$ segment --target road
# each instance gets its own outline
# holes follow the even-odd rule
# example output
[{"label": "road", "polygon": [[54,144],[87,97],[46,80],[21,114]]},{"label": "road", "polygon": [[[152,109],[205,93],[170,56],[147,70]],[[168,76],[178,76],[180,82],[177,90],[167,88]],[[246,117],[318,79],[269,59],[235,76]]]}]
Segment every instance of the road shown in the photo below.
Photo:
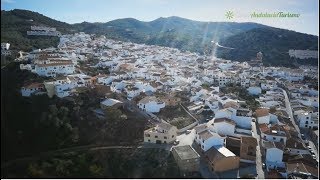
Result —
[{"label": "road", "polygon": [[[285,90],[283,90],[284,96],[285,94],[285,99],[286,109],[289,115],[291,121],[294,126],[294,127],[297,131],[299,133],[299,137],[301,140],[301,134],[300,129],[297,125],[294,119],[292,111],[291,105],[289,101],[289,99]],[[316,156],[316,159],[319,160],[319,156],[317,148],[312,141],[309,141],[309,145],[312,149]],[[308,133],[304,133],[306,137],[308,137],[307,134]],[[305,142],[304,140],[301,141]]]},{"label": "road", "polygon": [[19,162],[30,161],[40,158],[56,155],[63,153],[75,152],[82,151],[93,151],[111,149],[147,149],[160,148],[164,149],[169,150],[171,149],[171,145],[156,144],[146,143],[142,143],[144,144],[130,145],[122,145],[124,146],[117,145],[113,146],[93,145],[89,145],[79,146],[67,148],[59,149],[51,151],[43,152],[39,153],[35,155],[16,159],[15,160],[11,160],[7,162],[1,164],[1,169],[8,167],[14,164]]},{"label": "road", "polygon": [[253,137],[256,138],[256,139],[258,143],[257,142],[256,155],[256,169],[258,176],[257,178],[260,179],[265,179],[265,174],[263,170],[262,163],[263,163],[262,160],[261,147],[261,143],[260,136],[258,134],[256,124],[255,122],[252,122]]},{"label": "road", "polygon": [[178,145],[176,146],[180,146],[189,145],[191,146],[194,140],[196,135],[195,130],[196,129],[192,129],[190,133],[188,134],[186,134],[184,133],[178,136],[177,135],[177,140],[179,140],[180,141]]},{"label": "road", "polygon": [[292,111],[291,105],[286,91],[282,89],[283,93],[285,97],[285,101],[286,109],[287,112],[294,127],[298,133],[299,138],[301,139],[301,133],[299,127],[297,126],[295,121],[294,118]]}]

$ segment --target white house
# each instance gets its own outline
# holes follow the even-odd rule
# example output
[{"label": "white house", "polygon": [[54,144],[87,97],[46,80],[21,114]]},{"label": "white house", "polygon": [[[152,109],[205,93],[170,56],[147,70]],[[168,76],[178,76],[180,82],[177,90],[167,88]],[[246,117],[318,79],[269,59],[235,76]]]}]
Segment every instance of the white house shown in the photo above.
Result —
[{"label": "white house", "polygon": [[287,140],[285,148],[286,148],[286,149],[289,153],[289,154],[293,155],[306,154],[310,154],[309,150],[307,149],[305,145],[301,140],[297,138],[292,137]]},{"label": "white house", "polygon": [[318,128],[319,122],[318,124],[319,118],[319,113],[317,112],[307,112],[303,111],[305,112],[300,112],[297,116],[298,123],[300,128],[308,128],[312,129],[314,128]]},{"label": "white house", "polygon": [[1,43],[1,50],[9,50],[10,44],[8,43]]},{"label": "white house", "polygon": [[240,81],[241,86],[244,87],[249,87],[250,83],[250,79],[248,78],[241,78]]},{"label": "white house", "polygon": [[253,95],[257,95],[261,94],[262,91],[260,87],[250,87],[246,90],[248,90],[249,94]]},{"label": "white house", "polygon": [[214,121],[213,128],[215,132],[221,135],[226,135],[233,136],[235,132],[235,129],[236,123],[230,119],[224,118],[215,118]]},{"label": "white house", "polygon": [[135,97],[139,95],[140,95],[141,90],[133,85],[129,85],[127,86],[126,86],[124,90],[127,94],[127,99],[130,100]]},{"label": "white house", "polygon": [[213,146],[224,145],[225,143],[225,138],[221,137],[219,134],[215,133],[212,132],[208,130],[205,130],[197,134],[195,139],[196,143],[200,146],[203,151],[207,151],[209,149]]},{"label": "white house", "polygon": [[265,108],[260,108],[256,110],[255,113],[255,114],[257,118],[258,123],[261,124],[265,123],[268,124],[270,123],[270,116],[269,109]]},{"label": "white house", "polygon": [[318,97],[303,97],[297,101],[301,102],[300,103],[306,106],[310,106],[318,108],[319,106],[319,102]]},{"label": "white house", "polygon": [[270,127],[269,128],[266,124],[262,124],[261,126],[260,124],[261,137],[264,142],[266,141],[275,142],[279,142],[285,144],[286,144],[287,136],[286,131],[285,131],[283,126],[281,125],[276,124]]},{"label": "white house", "polygon": [[106,85],[110,85],[108,84],[112,83],[112,81],[116,78],[112,76],[106,77],[108,76],[99,76],[101,77],[97,77],[97,83],[99,84]]},{"label": "white house", "polygon": [[283,158],[283,151],[284,147],[282,143],[272,142],[265,142],[266,154],[266,165],[268,169],[274,169],[277,167],[284,167]]},{"label": "white house", "polygon": [[153,113],[157,113],[160,112],[160,109],[165,107],[165,102],[163,102],[157,99],[156,97],[152,96],[148,96],[139,101],[138,106],[141,109],[145,111]]},{"label": "white house", "polygon": [[113,92],[115,92],[120,93],[127,85],[127,83],[126,82],[122,80],[116,79],[115,81],[114,79],[110,86],[110,90]]},{"label": "white house", "polygon": [[71,61],[67,61],[63,63],[41,64],[36,64],[34,69],[35,73],[36,73],[41,76],[54,77],[58,74],[64,74],[62,75],[72,74],[75,72],[75,68],[73,63]]},{"label": "white house", "polygon": [[251,129],[252,113],[250,110],[244,109],[235,109],[231,107],[230,107],[216,111],[215,116],[216,119],[221,118],[225,118],[230,119],[234,122],[235,122],[237,126],[247,129]]},{"label": "white house", "polygon": [[207,105],[210,109],[211,110],[215,113],[217,113],[217,112],[219,109],[219,102],[216,98],[212,97],[209,97],[209,98],[205,100],[205,105]]},{"label": "white house", "polygon": [[21,88],[21,92],[22,96],[28,97],[32,95],[33,94],[37,94],[43,92],[45,88],[43,84],[41,83],[33,83],[31,84],[30,84]]},{"label": "white house", "polygon": [[55,93],[58,97],[62,98],[63,97],[69,96],[72,89],[75,89],[73,88],[78,87],[78,85],[76,81],[72,81],[68,78],[67,78],[63,80],[58,80],[54,82],[55,87],[54,90],[55,88]]},{"label": "white house", "polygon": [[229,108],[225,108],[225,109],[218,110],[215,115],[215,118],[226,118],[231,119],[232,115],[233,115],[233,111]]},{"label": "white house", "polygon": [[271,101],[266,101],[262,102],[260,101],[261,106],[264,107],[270,108],[271,107],[275,107],[281,105],[281,102],[279,101],[269,100]]},{"label": "white house", "polygon": [[100,102],[101,107],[103,108],[108,107],[112,107],[119,104],[119,105],[124,104],[120,101],[115,99],[109,98],[107,99],[103,100],[105,101]]},{"label": "white house", "polygon": [[232,119],[236,124],[238,126],[242,128],[249,129],[251,129],[252,116],[252,112],[250,110],[246,109],[238,109],[235,111],[233,111],[233,113],[231,117],[231,121]]}]

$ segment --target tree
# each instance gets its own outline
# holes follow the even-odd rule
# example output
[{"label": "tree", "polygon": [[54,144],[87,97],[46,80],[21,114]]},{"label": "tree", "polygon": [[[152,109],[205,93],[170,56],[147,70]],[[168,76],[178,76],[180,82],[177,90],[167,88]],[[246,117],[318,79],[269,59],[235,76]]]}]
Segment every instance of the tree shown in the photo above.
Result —
[{"label": "tree", "polygon": [[35,163],[31,163],[30,165],[29,163],[28,170],[28,174],[32,177],[36,177],[40,178],[38,177],[43,177],[44,173],[42,169],[38,166],[39,165]]},{"label": "tree", "polygon": [[122,119],[121,116],[123,115],[122,111],[116,108],[109,107],[105,109],[105,115],[108,120],[111,120],[116,121]]},{"label": "tree", "polygon": [[92,176],[97,177],[101,177],[103,174],[103,170],[102,166],[95,164],[89,166],[89,170],[92,175]]}]

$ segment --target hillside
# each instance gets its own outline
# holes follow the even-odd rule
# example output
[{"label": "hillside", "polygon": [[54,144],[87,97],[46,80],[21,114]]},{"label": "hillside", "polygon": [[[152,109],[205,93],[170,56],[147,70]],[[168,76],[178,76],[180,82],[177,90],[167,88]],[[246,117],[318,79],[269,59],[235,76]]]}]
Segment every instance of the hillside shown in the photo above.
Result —
[{"label": "hillside", "polygon": [[148,22],[141,21],[131,18],[118,19],[104,23],[92,23],[86,22],[74,24],[69,24],[52,19],[35,12],[24,10],[14,10],[10,11],[1,11],[1,42],[11,42],[11,49],[28,51],[34,48],[43,48],[56,46],[59,40],[57,37],[45,37],[27,36],[25,31],[29,30],[31,25],[44,25],[56,28],[63,33],[82,32],[93,34],[104,35],[108,38],[124,41],[128,41],[153,45],[167,46],[189,51],[208,54],[214,49],[212,41],[219,42],[219,45],[236,48],[232,50],[216,48],[216,56],[232,60],[245,61],[249,60],[254,57],[258,51],[264,52],[264,65],[287,66],[291,66],[296,63],[317,65],[317,59],[303,60],[290,59],[287,53],[289,49],[318,49],[318,37],[292,31],[270,27],[261,24],[253,23],[217,22],[200,22],[174,16],[166,18],[162,17],[152,21]]},{"label": "hillside", "polygon": [[289,49],[314,50],[318,50],[318,37],[314,36],[287,30],[268,27],[270,28],[258,28],[254,29],[231,36],[220,41],[220,45],[235,48],[230,50],[231,49],[218,48],[217,55],[219,57],[240,61],[249,60],[256,56],[256,53],[260,51],[264,54],[263,61],[265,65],[288,66],[292,66],[293,64],[298,62],[300,63],[309,64],[318,65],[318,59],[298,60],[289,57],[288,53]]},{"label": "hillside", "polygon": [[30,26],[35,25],[42,25],[51,27],[55,27],[59,31],[63,33],[69,33],[73,31],[73,27],[69,24],[52,19],[35,12],[24,10],[15,9],[11,11],[1,11],[1,42],[8,42],[11,44],[10,48],[14,50],[21,50],[28,51],[34,48],[44,48],[49,47],[56,46],[59,41],[59,37],[31,36],[27,36],[27,31],[30,30]]},{"label": "hillside", "polygon": [[174,17],[163,18],[159,18],[153,21],[147,22],[140,21],[132,18],[117,19],[106,23],[91,23],[85,22],[73,25],[80,31],[83,31],[87,33],[103,34],[107,37],[124,41],[130,41],[138,43],[154,44],[158,45],[178,48],[182,50],[188,50],[203,53],[212,40],[218,41],[221,38],[223,38],[258,27],[266,27],[266,26],[254,23],[243,23],[221,22],[200,22],[173,16]]}]

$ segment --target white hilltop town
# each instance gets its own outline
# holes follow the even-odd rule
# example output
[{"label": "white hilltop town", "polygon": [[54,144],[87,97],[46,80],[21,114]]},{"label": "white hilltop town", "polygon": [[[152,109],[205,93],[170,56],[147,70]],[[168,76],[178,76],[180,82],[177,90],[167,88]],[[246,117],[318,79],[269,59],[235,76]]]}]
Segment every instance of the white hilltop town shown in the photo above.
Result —
[{"label": "white hilltop town", "polygon": [[[318,151],[318,91],[306,85],[302,82],[306,76],[318,79],[317,67],[303,66],[296,69],[280,67],[266,67],[262,66],[263,52],[258,52],[254,60],[242,62],[227,60],[180,50],[173,48],[118,41],[95,35],[80,33],[62,35],[53,28],[44,28],[31,27],[35,31],[42,31],[37,35],[57,35],[61,39],[57,47],[37,50],[22,54],[16,61],[21,61],[20,70],[31,72],[49,79],[41,83],[37,82],[26,84],[21,88],[21,95],[27,97],[46,94],[50,97],[56,96],[62,98],[77,96],[78,92],[82,87],[93,88],[100,86],[108,87],[111,93],[122,95],[124,99],[117,99],[107,94],[101,101],[101,108],[121,106],[128,103],[133,104],[132,110],[146,115],[155,126],[140,133],[144,138],[144,143],[149,144],[169,147],[183,174],[198,172],[205,178],[238,178],[244,174],[250,174],[258,178],[288,178],[298,176],[313,178],[318,178],[317,166],[319,158]],[[167,111],[177,106],[186,115],[167,119],[165,115],[171,115]],[[290,51],[291,56],[315,57],[315,52]],[[94,75],[87,69],[103,69],[107,73]],[[2,49],[9,49],[8,44],[1,44]],[[239,97],[242,92],[246,97]],[[34,32],[27,33],[35,36]],[[298,155],[293,158],[289,155]],[[240,92],[235,89],[245,90]],[[200,119],[198,114],[203,114]]]}]

